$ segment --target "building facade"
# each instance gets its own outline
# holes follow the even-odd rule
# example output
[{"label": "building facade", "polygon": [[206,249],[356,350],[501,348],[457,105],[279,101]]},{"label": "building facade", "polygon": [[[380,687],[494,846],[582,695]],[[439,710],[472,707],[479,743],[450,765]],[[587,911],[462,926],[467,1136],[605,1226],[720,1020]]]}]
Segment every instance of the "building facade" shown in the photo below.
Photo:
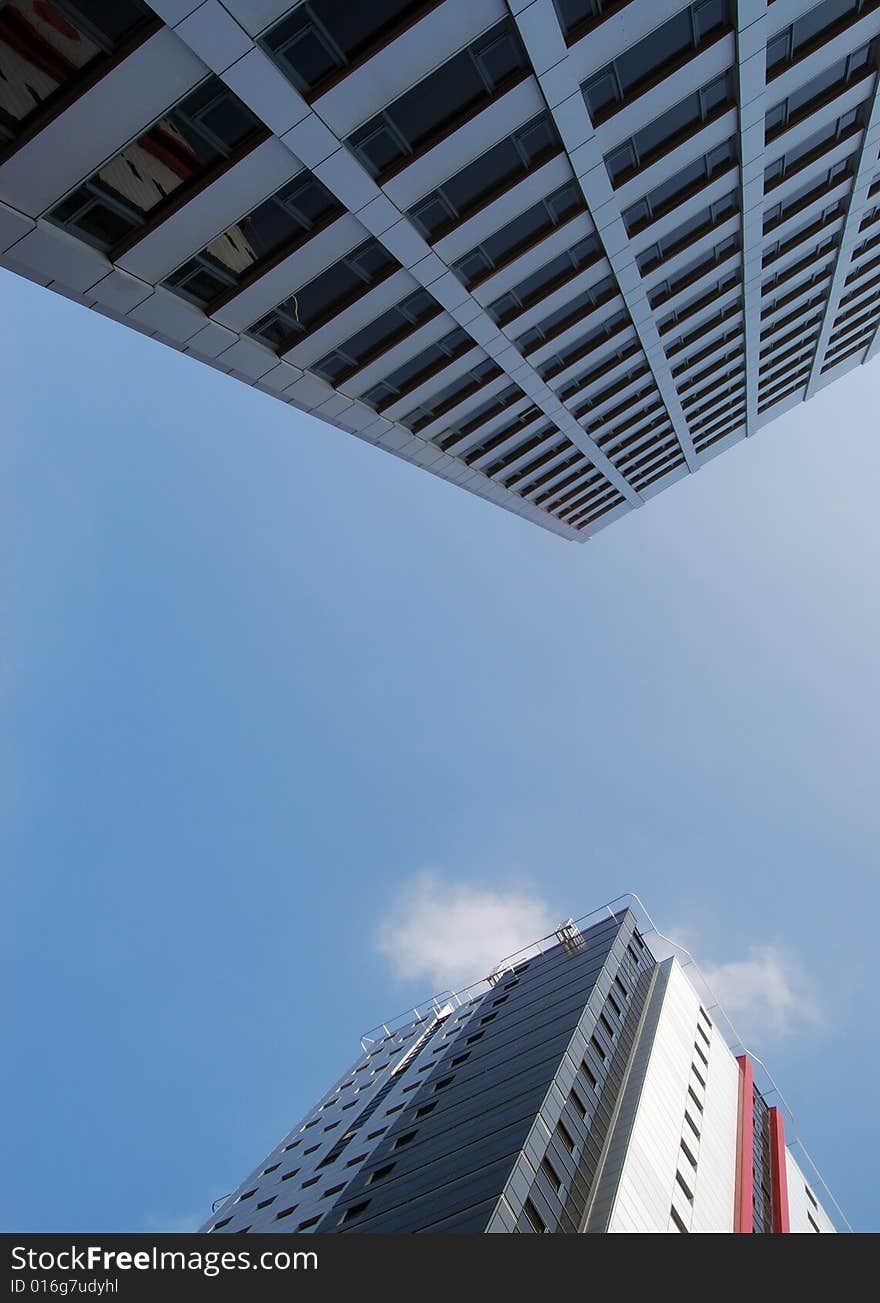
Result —
[{"label": "building facade", "polygon": [[787,1146],[782,1116],[755,1087],[752,1060],[734,1055],[676,958],[658,964],[641,935],[634,912],[629,907],[581,929],[570,920],[543,942],[500,966],[468,992],[441,996],[398,1025],[382,1027],[362,1041],[363,1053],[309,1114],[215,1210],[203,1228],[206,1232],[431,1233],[740,1233],[833,1232],[836,1228]]},{"label": "building facade", "polygon": [[879,0],[427,0],[46,0],[0,0],[0,264],[439,475],[568,539],[584,540],[877,352],[880,315],[880,126],[877,103]]}]

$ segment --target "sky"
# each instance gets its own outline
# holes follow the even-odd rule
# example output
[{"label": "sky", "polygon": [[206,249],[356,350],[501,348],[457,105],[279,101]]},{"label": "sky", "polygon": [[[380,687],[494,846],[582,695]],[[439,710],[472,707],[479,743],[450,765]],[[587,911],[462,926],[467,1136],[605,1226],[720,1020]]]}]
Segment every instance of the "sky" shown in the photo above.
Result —
[{"label": "sky", "polygon": [[163,346],[5,272],[0,274],[4,363],[0,479],[0,806],[4,1061],[0,1089],[8,1129],[0,1224],[5,1231],[194,1230],[357,1056],[361,1033],[442,987],[483,977],[489,961],[626,891],[638,891],[662,931],[684,938],[787,1096],[808,1149],[856,1229],[877,1230],[878,981],[876,977],[880,617],[877,600],[880,367],[863,367],[579,547]]}]

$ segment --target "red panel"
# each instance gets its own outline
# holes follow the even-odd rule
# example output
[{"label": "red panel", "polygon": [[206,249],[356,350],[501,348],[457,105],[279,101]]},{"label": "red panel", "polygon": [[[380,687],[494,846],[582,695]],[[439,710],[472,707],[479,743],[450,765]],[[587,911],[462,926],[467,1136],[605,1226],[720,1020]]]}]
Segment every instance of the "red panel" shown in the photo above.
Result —
[{"label": "red panel", "polygon": [[783,1117],[778,1108],[772,1106],[769,1110],[770,1138],[770,1158],[773,1205],[773,1233],[790,1233],[789,1205],[788,1200],[785,1138]]},{"label": "red panel", "polygon": [[737,1058],[740,1073],[739,1082],[734,1223],[734,1233],[753,1234],[753,1141],[754,1119],[754,1084],[752,1064],[748,1056],[744,1055]]}]

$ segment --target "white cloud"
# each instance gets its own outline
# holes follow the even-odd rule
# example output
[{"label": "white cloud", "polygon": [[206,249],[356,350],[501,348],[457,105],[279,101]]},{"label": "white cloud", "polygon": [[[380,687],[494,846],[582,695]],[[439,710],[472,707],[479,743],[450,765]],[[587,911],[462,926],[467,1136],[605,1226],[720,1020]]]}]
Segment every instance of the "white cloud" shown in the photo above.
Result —
[{"label": "white cloud", "polygon": [[717,999],[747,1041],[753,1037],[759,1040],[788,1035],[807,1026],[818,1026],[823,1021],[821,1007],[801,963],[795,956],[773,945],[750,947],[748,958],[716,964],[702,964],[701,968]]},{"label": "white cloud", "polygon": [[551,932],[557,924],[546,902],[527,888],[508,891],[481,888],[448,880],[428,871],[416,876],[378,930],[377,949],[388,958],[395,976],[404,980],[422,980],[434,991],[460,988],[484,978],[501,959]]}]

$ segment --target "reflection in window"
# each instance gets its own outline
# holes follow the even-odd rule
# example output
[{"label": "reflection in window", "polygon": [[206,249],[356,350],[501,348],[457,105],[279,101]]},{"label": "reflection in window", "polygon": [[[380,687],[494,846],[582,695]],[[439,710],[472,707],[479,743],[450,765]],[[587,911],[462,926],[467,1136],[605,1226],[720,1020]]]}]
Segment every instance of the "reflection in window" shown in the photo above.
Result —
[{"label": "reflection in window", "polygon": [[520,253],[535,244],[556,226],[585,210],[585,204],[580,190],[576,183],[569,183],[554,192],[495,232],[457,261],[452,268],[466,288],[471,288],[499,268],[505,265]]},{"label": "reflection in window", "polygon": [[307,0],[271,29],[261,41],[269,54],[298,89],[308,98],[312,98],[404,29],[410,21],[432,8],[439,0],[370,0],[369,4],[354,4],[349,0]]},{"label": "reflection in window", "polygon": [[513,23],[505,19],[401,96],[350,136],[345,143],[376,179],[384,179],[406,161],[431,146],[435,138],[490,102],[527,74],[530,66]]},{"label": "reflection in window", "polygon": [[312,330],[349,305],[399,268],[399,264],[376,239],[369,239],[306,284],[251,326],[247,333],[280,352],[286,351]]},{"label": "reflection in window", "polygon": [[272,261],[296,247],[312,232],[345,211],[337,199],[309,171],[304,171],[213,240],[166,279],[165,286],[200,306],[206,306],[233,293],[251,280]]},{"label": "reflection in window", "polygon": [[150,9],[138,0],[46,0],[0,0],[0,149],[16,140],[26,129],[58,100],[111,66],[117,53],[157,30],[160,24]]},{"label": "reflection in window", "polygon": [[501,191],[559,152],[562,146],[549,114],[542,113],[474,160],[409,210],[409,216],[430,242],[434,242],[460,222],[482,207]]},{"label": "reflection in window", "polygon": [[728,71],[714,79],[657,118],[605,157],[604,161],[613,184],[617,186],[675,146],[687,135],[736,103],[736,90],[733,73]]},{"label": "reflection in window", "polygon": [[589,78],[581,87],[587,107],[595,125],[627,102],[636,97],[664,75],[672,72],[688,56],[719,35],[730,26],[729,0],[701,0],[670,19]]},{"label": "reflection in window", "polygon": [[219,173],[228,158],[264,137],[267,130],[218,78],[211,76],[55,207],[48,217],[96,247],[107,251],[124,242],[173,204]]},{"label": "reflection in window", "polygon": [[371,360],[378,356],[407,335],[418,326],[436,317],[442,309],[426,290],[419,289],[346,340],[310,368],[336,386]]},{"label": "reflection in window", "polygon": [[629,236],[670,211],[734,164],[737,159],[735,139],[731,138],[662,183],[621,213]]}]

